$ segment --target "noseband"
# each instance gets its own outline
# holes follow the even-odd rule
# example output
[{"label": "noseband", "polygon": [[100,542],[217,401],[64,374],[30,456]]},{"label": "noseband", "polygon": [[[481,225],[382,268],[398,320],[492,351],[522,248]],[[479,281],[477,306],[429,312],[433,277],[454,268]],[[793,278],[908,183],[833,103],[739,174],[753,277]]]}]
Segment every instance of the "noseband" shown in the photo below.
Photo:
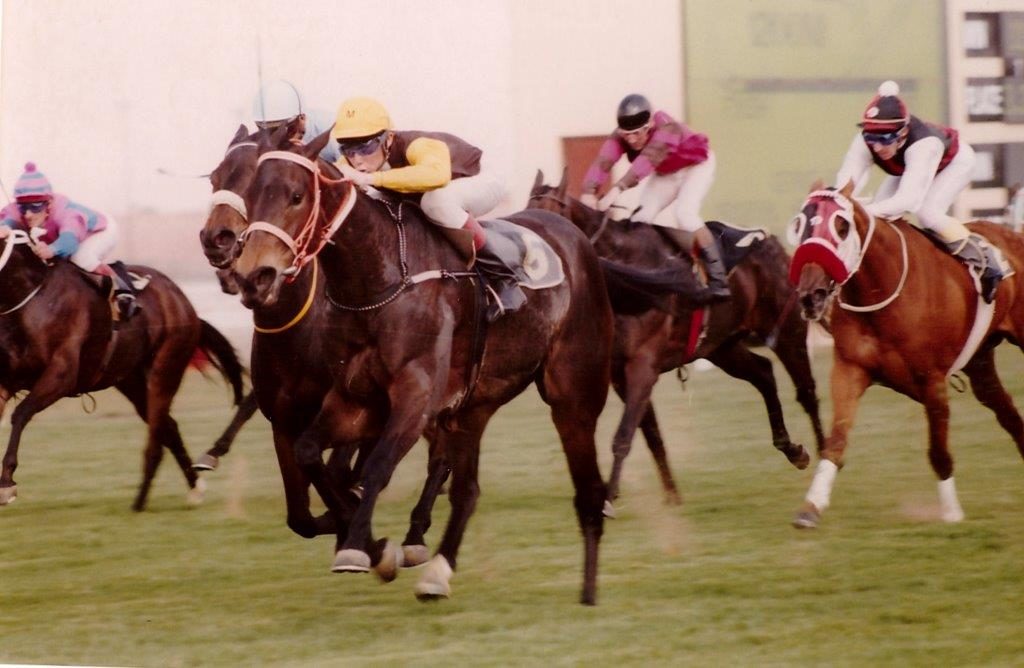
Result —
[{"label": "noseband", "polygon": [[[292,277],[307,264],[312,261],[341,226],[351,212],[356,202],[355,186],[345,178],[333,179],[324,176],[320,171],[319,164],[298,154],[287,151],[271,151],[259,156],[257,167],[270,160],[282,160],[294,163],[310,171],[313,177],[313,201],[309,216],[300,231],[294,238],[281,228],[264,221],[253,221],[239,238],[242,243],[254,232],[264,232],[273,235],[285,244],[295,257],[291,265],[283,273]],[[317,236],[316,224],[320,211],[321,183],[328,184],[346,183],[348,187],[345,199],[330,223]]]}]

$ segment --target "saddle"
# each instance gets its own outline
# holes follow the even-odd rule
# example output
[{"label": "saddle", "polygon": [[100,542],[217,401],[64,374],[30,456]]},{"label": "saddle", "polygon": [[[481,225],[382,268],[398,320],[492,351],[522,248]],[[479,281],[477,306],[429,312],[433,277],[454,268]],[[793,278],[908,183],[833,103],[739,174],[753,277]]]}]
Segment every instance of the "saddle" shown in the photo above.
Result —
[{"label": "saddle", "polygon": [[[95,274],[87,271],[69,262],[88,283],[95,287],[101,296],[105,297],[111,312],[112,320],[115,324],[120,322],[123,318],[116,297],[116,286],[113,280],[108,276]],[[131,285],[136,294],[141,293],[150,283],[152,277],[129,270],[120,260],[108,263],[112,270],[116,272],[120,278]]]},{"label": "saddle", "polygon": [[706,225],[718,244],[725,267],[727,273],[744,260],[759,244],[767,239],[769,235],[768,231],[762,228],[745,228],[719,221],[706,221]]}]

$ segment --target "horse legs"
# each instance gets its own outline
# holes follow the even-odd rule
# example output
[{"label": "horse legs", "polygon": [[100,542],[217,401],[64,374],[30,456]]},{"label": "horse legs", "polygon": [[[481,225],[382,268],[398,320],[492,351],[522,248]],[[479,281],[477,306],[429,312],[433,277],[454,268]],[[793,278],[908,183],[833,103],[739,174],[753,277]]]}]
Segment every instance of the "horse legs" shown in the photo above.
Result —
[{"label": "horse legs", "polygon": [[996,370],[994,357],[995,347],[985,347],[977,353],[963,369],[971,381],[972,390],[979,402],[994,412],[1000,425],[1011,435],[1021,456],[1024,457],[1024,423],[1010,396],[1004,388]]},{"label": "horse legs", "polygon": [[[412,567],[425,563],[429,557],[429,552],[426,546],[424,536],[431,525],[431,516],[434,503],[451,471],[445,451],[450,438],[442,434],[441,429],[429,441],[428,474],[419,500],[410,515],[410,526],[402,545],[403,557],[403,567]],[[460,430],[462,424],[460,418]]]},{"label": "horse legs", "polygon": [[452,471],[452,480],[449,495],[452,508],[444,534],[436,554],[428,563],[414,589],[416,597],[422,601],[450,596],[449,581],[457,564],[457,554],[462,542],[467,524],[476,507],[480,492],[478,481],[478,465],[481,435],[496,407],[485,406],[458,414],[459,431],[440,433],[440,447]]},{"label": "horse legs", "polygon": [[924,381],[922,394],[929,427],[929,444],[928,455],[930,463],[939,481],[939,491],[942,519],[947,522],[959,522],[965,517],[957,497],[953,477],[953,460],[948,447],[949,410],[945,374],[935,374]]},{"label": "horse legs", "polygon": [[[34,415],[48,407],[61,398],[69,395],[73,387],[69,384],[74,382],[78,372],[77,363],[69,361],[58,355],[53,358],[50,365],[37,381],[29,393],[13,411],[11,421],[11,432],[7,448],[2,461],[2,471],[0,471],[0,505],[7,505],[17,498],[17,486],[13,479],[13,475],[18,465],[17,455],[23,430]],[[3,406],[5,406],[10,394],[5,388],[3,396]]]},{"label": "horse legs", "polygon": [[787,431],[770,360],[754,353],[739,341],[721,345],[707,357],[711,362],[733,377],[745,380],[754,386],[762,396],[766,407],[771,428],[774,447],[783,453],[797,469],[807,468],[810,457],[802,445],[792,442]]},{"label": "horse legs", "polygon": [[250,392],[240,403],[232,420],[224,432],[216,441],[213,447],[198,458],[192,466],[197,470],[215,470],[221,457],[226,455],[240,430],[255,413],[258,407],[255,392]]},{"label": "horse legs", "polygon": [[859,401],[864,392],[870,384],[870,377],[862,367],[848,362],[836,355],[831,376],[831,389],[833,408],[833,416],[830,436],[826,440],[825,447],[803,505],[792,523],[797,528],[817,528],[821,514],[828,507],[836,473],[841,466],[848,441],[848,435],[853,425]]},{"label": "horse legs", "polygon": [[654,408],[653,403],[649,402],[640,424],[641,429],[649,449],[656,462],[663,486],[665,503],[669,505],[681,505],[682,499],[670,470],[667,460],[667,456]]},{"label": "horse legs", "polygon": [[[622,469],[626,458],[630,452],[633,438],[640,422],[650,407],[650,399],[653,387],[658,377],[658,372],[654,367],[652,361],[645,355],[628,360],[623,371],[624,381],[614,383],[616,392],[624,399],[625,407],[612,443],[613,461],[612,471],[608,483],[608,498],[611,502],[618,498]],[[668,470],[667,460],[658,461],[658,453],[651,449],[660,470]],[[670,494],[670,489],[666,487],[666,494]]]},{"label": "horse legs", "polygon": [[313,538],[319,535],[337,533],[337,528],[333,515],[329,512],[315,519],[310,512],[309,481],[297,463],[293,444],[295,440],[292,436],[293,431],[274,423],[273,436],[274,446],[285,495],[286,507],[286,524],[295,533],[304,538]]},{"label": "horse legs", "polygon": [[[786,327],[772,349],[783,365],[795,386],[797,400],[809,417],[815,437],[818,454],[823,450],[825,437],[819,412],[819,403],[816,391],[816,385],[811,368],[806,339],[808,329],[795,323],[790,327]],[[794,310],[791,319],[800,320],[798,313]]]}]

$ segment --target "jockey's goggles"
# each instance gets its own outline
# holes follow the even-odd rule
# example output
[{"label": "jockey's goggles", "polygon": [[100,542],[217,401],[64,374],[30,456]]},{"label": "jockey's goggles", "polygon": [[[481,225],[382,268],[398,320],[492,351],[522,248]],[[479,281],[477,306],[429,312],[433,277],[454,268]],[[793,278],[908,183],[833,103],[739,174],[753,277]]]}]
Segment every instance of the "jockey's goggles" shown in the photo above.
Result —
[{"label": "jockey's goggles", "polygon": [[897,130],[895,131],[886,133],[866,132],[861,132],[865,142],[872,144],[885,145],[890,145],[898,141],[900,137],[901,130]]},{"label": "jockey's goggles", "polygon": [[363,139],[354,141],[346,139],[339,139],[338,141],[341,152],[347,158],[359,156],[367,156],[378,150],[381,146],[384,140],[385,132],[366,139]]},{"label": "jockey's goggles", "polygon": [[624,138],[629,137],[634,137],[639,135],[650,128],[652,124],[648,123],[637,128],[630,130],[626,130],[621,128],[617,128],[616,131],[619,136]]},{"label": "jockey's goggles", "polygon": [[254,123],[259,130],[267,130],[271,131],[276,130],[282,126],[294,121],[298,116],[290,118],[272,121],[255,121]]},{"label": "jockey's goggles", "polygon": [[29,213],[37,213],[43,211],[49,203],[46,201],[40,201],[36,202],[21,202],[17,203],[17,207],[22,214]]}]

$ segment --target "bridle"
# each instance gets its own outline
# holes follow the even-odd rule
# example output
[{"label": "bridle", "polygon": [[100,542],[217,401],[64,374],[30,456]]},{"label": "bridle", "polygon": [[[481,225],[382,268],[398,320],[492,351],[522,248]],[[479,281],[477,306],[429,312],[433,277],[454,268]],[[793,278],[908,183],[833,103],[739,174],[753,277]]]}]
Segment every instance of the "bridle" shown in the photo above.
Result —
[{"label": "bridle", "polygon": [[[27,244],[31,246],[34,242],[29,233],[22,230],[12,229],[6,240],[3,251],[0,254],[0,272],[5,268],[12,254],[15,245]],[[14,306],[0,312],[0,316],[9,314],[18,310],[27,304],[40,291],[43,286],[43,281],[37,286],[31,290],[27,296]]]},{"label": "bridle", "polygon": [[[286,276],[293,277],[307,264],[312,261],[342,225],[354,207],[356,199],[354,183],[343,178],[332,179],[322,174],[318,163],[296,153],[278,150],[265,153],[258,158],[257,167],[270,160],[282,160],[294,163],[310,171],[313,177],[313,203],[308,217],[299,232],[294,238],[281,228],[264,221],[253,221],[238,239],[242,244],[253,232],[264,232],[276,237],[287,246],[294,256],[292,264],[283,272]],[[317,233],[316,228],[320,210],[321,184],[338,184],[343,182],[348,186],[345,198],[332,220]]]},{"label": "bridle", "polygon": [[[210,213],[216,206],[223,205],[228,206],[237,212],[244,221],[248,221],[247,209],[243,198],[238,194],[230,190],[222,189],[214,192],[211,196],[209,208]],[[257,146],[256,142],[249,141],[245,141],[229,146],[224,155],[224,159],[234,151],[243,148],[249,147],[256,148]]]}]

